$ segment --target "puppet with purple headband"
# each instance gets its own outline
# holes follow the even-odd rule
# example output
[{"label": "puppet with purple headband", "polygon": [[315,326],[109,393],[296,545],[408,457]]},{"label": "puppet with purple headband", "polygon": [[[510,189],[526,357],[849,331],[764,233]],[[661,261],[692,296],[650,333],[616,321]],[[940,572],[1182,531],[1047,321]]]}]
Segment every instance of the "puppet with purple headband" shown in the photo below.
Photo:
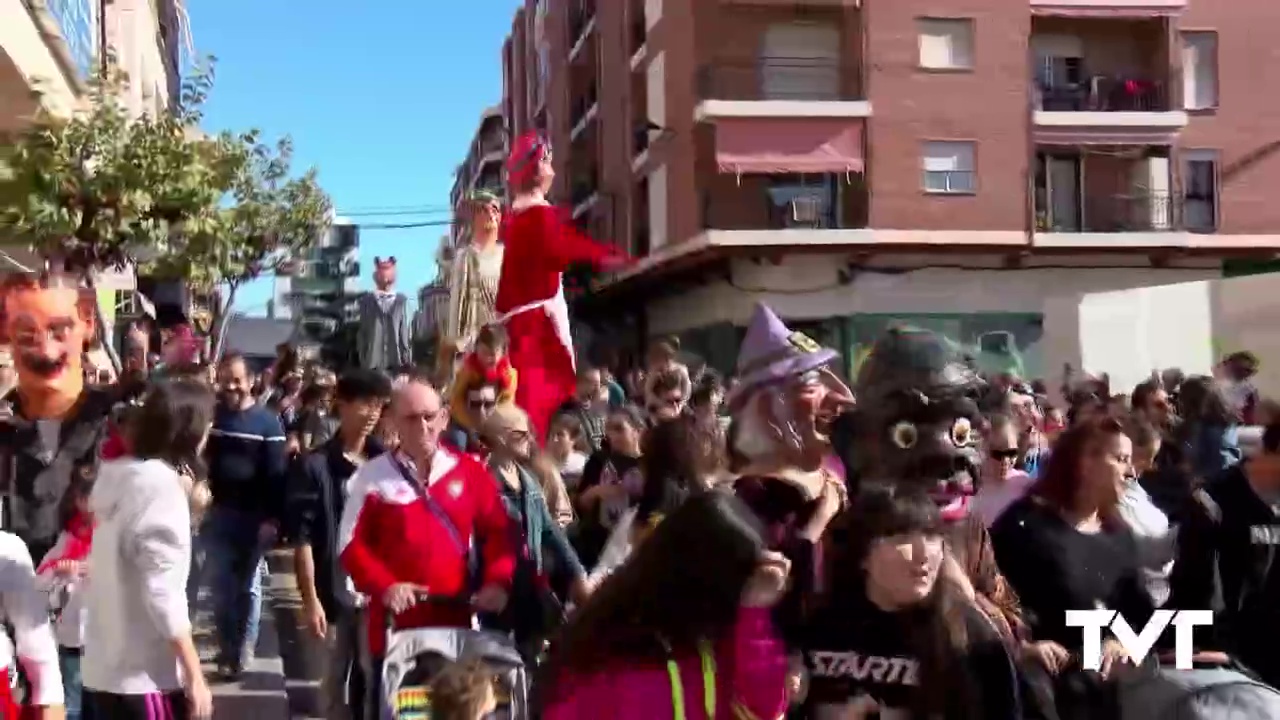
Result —
[{"label": "puppet with purple headband", "polygon": [[359,305],[360,324],[357,339],[357,349],[360,366],[366,369],[392,371],[412,365],[411,340],[406,296],[394,290],[396,275],[396,257],[376,257],[374,273],[375,290],[361,297]]}]

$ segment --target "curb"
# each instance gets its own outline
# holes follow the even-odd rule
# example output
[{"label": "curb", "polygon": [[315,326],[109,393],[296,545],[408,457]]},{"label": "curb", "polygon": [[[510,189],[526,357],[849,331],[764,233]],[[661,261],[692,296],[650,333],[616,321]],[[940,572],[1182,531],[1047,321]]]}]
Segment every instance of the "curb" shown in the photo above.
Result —
[{"label": "curb", "polygon": [[279,720],[290,717],[283,662],[281,657],[276,618],[270,610],[272,596],[279,592],[275,578],[271,578],[263,585],[263,610],[254,657],[245,670],[240,680],[234,683],[220,682],[216,677],[216,666],[211,662],[217,651],[213,635],[212,598],[207,588],[201,588],[192,624],[197,628],[197,648],[204,663],[203,668],[208,678],[214,701],[214,720]]},{"label": "curb", "polygon": [[301,600],[297,588],[292,553],[286,549],[267,554],[267,560],[273,591],[267,598],[269,604],[264,607],[264,616],[268,611],[273,616],[279,642],[289,718],[323,718],[320,690],[320,681],[328,654],[327,646],[304,628],[301,611]]}]

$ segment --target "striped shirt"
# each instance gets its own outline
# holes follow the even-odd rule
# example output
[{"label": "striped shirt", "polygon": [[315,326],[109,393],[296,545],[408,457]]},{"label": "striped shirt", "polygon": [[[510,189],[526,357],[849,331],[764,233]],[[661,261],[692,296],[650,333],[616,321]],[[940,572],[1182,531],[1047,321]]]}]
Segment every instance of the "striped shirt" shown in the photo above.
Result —
[{"label": "striped shirt", "polygon": [[209,483],[213,498],[213,506],[236,510],[278,521],[282,519],[286,468],[285,435],[279,419],[272,411],[257,405],[244,409],[234,409],[219,405],[205,454],[209,470]]}]

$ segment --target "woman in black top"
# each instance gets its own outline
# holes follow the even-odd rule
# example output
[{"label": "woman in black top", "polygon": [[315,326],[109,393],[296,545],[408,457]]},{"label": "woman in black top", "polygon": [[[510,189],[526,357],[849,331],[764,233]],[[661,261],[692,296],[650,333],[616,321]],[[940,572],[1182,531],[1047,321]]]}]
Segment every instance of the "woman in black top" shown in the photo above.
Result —
[{"label": "woman in black top", "polygon": [[1079,706],[1085,717],[1104,718],[1114,695],[1112,686],[1104,682],[1127,657],[1122,645],[1113,637],[1104,636],[1100,672],[1079,672],[1084,629],[1065,625],[1066,611],[1105,608],[1119,612],[1133,628],[1143,628],[1153,612],[1152,602],[1142,586],[1136,542],[1116,510],[1126,483],[1132,482],[1132,445],[1119,419],[1104,415],[1081,421],[1064,432],[1054,446],[1045,473],[1024,498],[1011,505],[990,529],[998,566],[1020,598],[1033,635],[1045,649],[1043,663],[1057,677],[1054,683],[1060,715],[1070,718]]},{"label": "woman in black top", "polygon": [[945,555],[942,522],[936,504],[925,495],[904,495],[899,488],[868,486],[862,488],[843,521],[847,538],[833,564],[832,587],[826,602],[807,620],[801,647],[809,684],[805,693],[806,716],[815,720],[843,720],[887,717],[925,720],[1021,720],[1014,666],[995,628],[942,569]]}]

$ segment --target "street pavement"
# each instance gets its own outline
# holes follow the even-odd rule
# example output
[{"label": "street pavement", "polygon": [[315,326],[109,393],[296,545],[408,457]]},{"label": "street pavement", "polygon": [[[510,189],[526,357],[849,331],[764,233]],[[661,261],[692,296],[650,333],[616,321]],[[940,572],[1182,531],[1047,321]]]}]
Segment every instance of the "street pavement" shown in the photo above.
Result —
[{"label": "street pavement", "polygon": [[214,720],[251,720],[318,719],[318,680],[323,648],[300,627],[301,605],[292,568],[292,558],[286,551],[268,555],[270,578],[264,585],[263,612],[255,656],[238,682],[230,683],[217,679],[213,662],[216,653],[210,595],[207,588],[202,589],[194,618],[196,641],[214,697]]}]

